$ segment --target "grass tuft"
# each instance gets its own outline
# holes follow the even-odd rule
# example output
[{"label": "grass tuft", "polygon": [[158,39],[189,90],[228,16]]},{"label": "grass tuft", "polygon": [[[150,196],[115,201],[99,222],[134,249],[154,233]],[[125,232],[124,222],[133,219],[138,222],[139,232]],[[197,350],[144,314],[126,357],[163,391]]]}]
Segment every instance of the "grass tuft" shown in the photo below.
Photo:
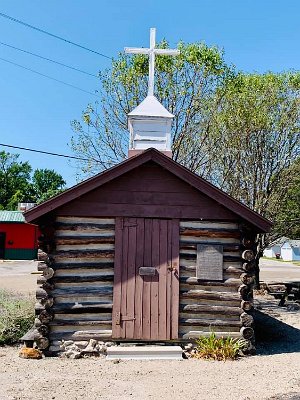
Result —
[{"label": "grass tuft", "polygon": [[0,345],[5,345],[17,343],[22,336],[32,327],[34,320],[34,301],[33,297],[17,294],[1,289],[0,290]]},{"label": "grass tuft", "polygon": [[195,358],[199,358],[215,360],[222,361],[230,360],[234,360],[241,355],[244,348],[246,347],[247,343],[244,339],[238,339],[230,337],[223,337],[217,338],[215,333],[211,331],[211,334],[207,337],[201,337],[196,340],[196,352],[194,356]]}]

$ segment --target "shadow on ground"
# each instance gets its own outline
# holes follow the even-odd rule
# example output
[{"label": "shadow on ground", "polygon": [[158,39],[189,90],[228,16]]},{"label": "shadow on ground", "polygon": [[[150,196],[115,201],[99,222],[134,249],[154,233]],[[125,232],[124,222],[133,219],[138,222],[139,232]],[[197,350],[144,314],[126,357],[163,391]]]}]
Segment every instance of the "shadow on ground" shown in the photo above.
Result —
[{"label": "shadow on ground", "polygon": [[294,310],[292,304],[289,304],[285,307],[278,307],[278,301],[268,299],[259,301],[254,313],[257,354],[266,355],[288,353],[300,352],[300,329],[294,327],[292,321],[300,321],[300,312],[299,308],[296,304]]}]

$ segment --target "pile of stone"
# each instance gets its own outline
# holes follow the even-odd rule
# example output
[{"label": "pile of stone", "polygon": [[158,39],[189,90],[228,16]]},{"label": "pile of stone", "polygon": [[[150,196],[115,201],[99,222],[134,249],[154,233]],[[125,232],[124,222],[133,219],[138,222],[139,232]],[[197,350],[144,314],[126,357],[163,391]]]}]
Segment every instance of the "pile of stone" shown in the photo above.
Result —
[{"label": "pile of stone", "polygon": [[98,341],[94,339],[90,339],[89,341],[74,341],[72,340],[62,341],[60,348],[61,348],[60,357],[74,359],[85,358],[93,356],[106,356],[107,348],[113,345],[113,342],[108,342]]},{"label": "pile of stone", "polygon": [[186,359],[193,357],[196,353],[196,345],[192,343],[189,343],[185,345],[183,349],[183,358],[187,358]]}]

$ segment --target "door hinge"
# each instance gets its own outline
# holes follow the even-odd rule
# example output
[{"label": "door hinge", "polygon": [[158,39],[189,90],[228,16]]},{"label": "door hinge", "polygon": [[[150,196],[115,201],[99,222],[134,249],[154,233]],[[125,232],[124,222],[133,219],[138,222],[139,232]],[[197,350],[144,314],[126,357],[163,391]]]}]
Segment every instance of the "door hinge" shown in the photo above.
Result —
[{"label": "door hinge", "polygon": [[120,314],[122,313],[118,312],[115,315],[115,324],[117,325],[121,325],[121,322],[124,321],[133,321],[137,318],[130,316],[124,316]]}]

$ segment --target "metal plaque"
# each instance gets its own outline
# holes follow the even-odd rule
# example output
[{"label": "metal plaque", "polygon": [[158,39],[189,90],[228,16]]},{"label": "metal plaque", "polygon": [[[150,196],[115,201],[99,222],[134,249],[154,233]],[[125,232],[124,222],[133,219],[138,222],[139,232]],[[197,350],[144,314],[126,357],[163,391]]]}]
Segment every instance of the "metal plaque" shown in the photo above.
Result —
[{"label": "metal plaque", "polygon": [[210,244],[208,245],[202,244],[198,244],[197,249],[196,278],[203,280],[223,280],[223,246],[221,245]]},{"label": "metal plaque", "polygon": [[139,275],[142,276],[154,276],[156,273],[156,268],[154,267],[146,267],[144,266],[139,268]]}]

